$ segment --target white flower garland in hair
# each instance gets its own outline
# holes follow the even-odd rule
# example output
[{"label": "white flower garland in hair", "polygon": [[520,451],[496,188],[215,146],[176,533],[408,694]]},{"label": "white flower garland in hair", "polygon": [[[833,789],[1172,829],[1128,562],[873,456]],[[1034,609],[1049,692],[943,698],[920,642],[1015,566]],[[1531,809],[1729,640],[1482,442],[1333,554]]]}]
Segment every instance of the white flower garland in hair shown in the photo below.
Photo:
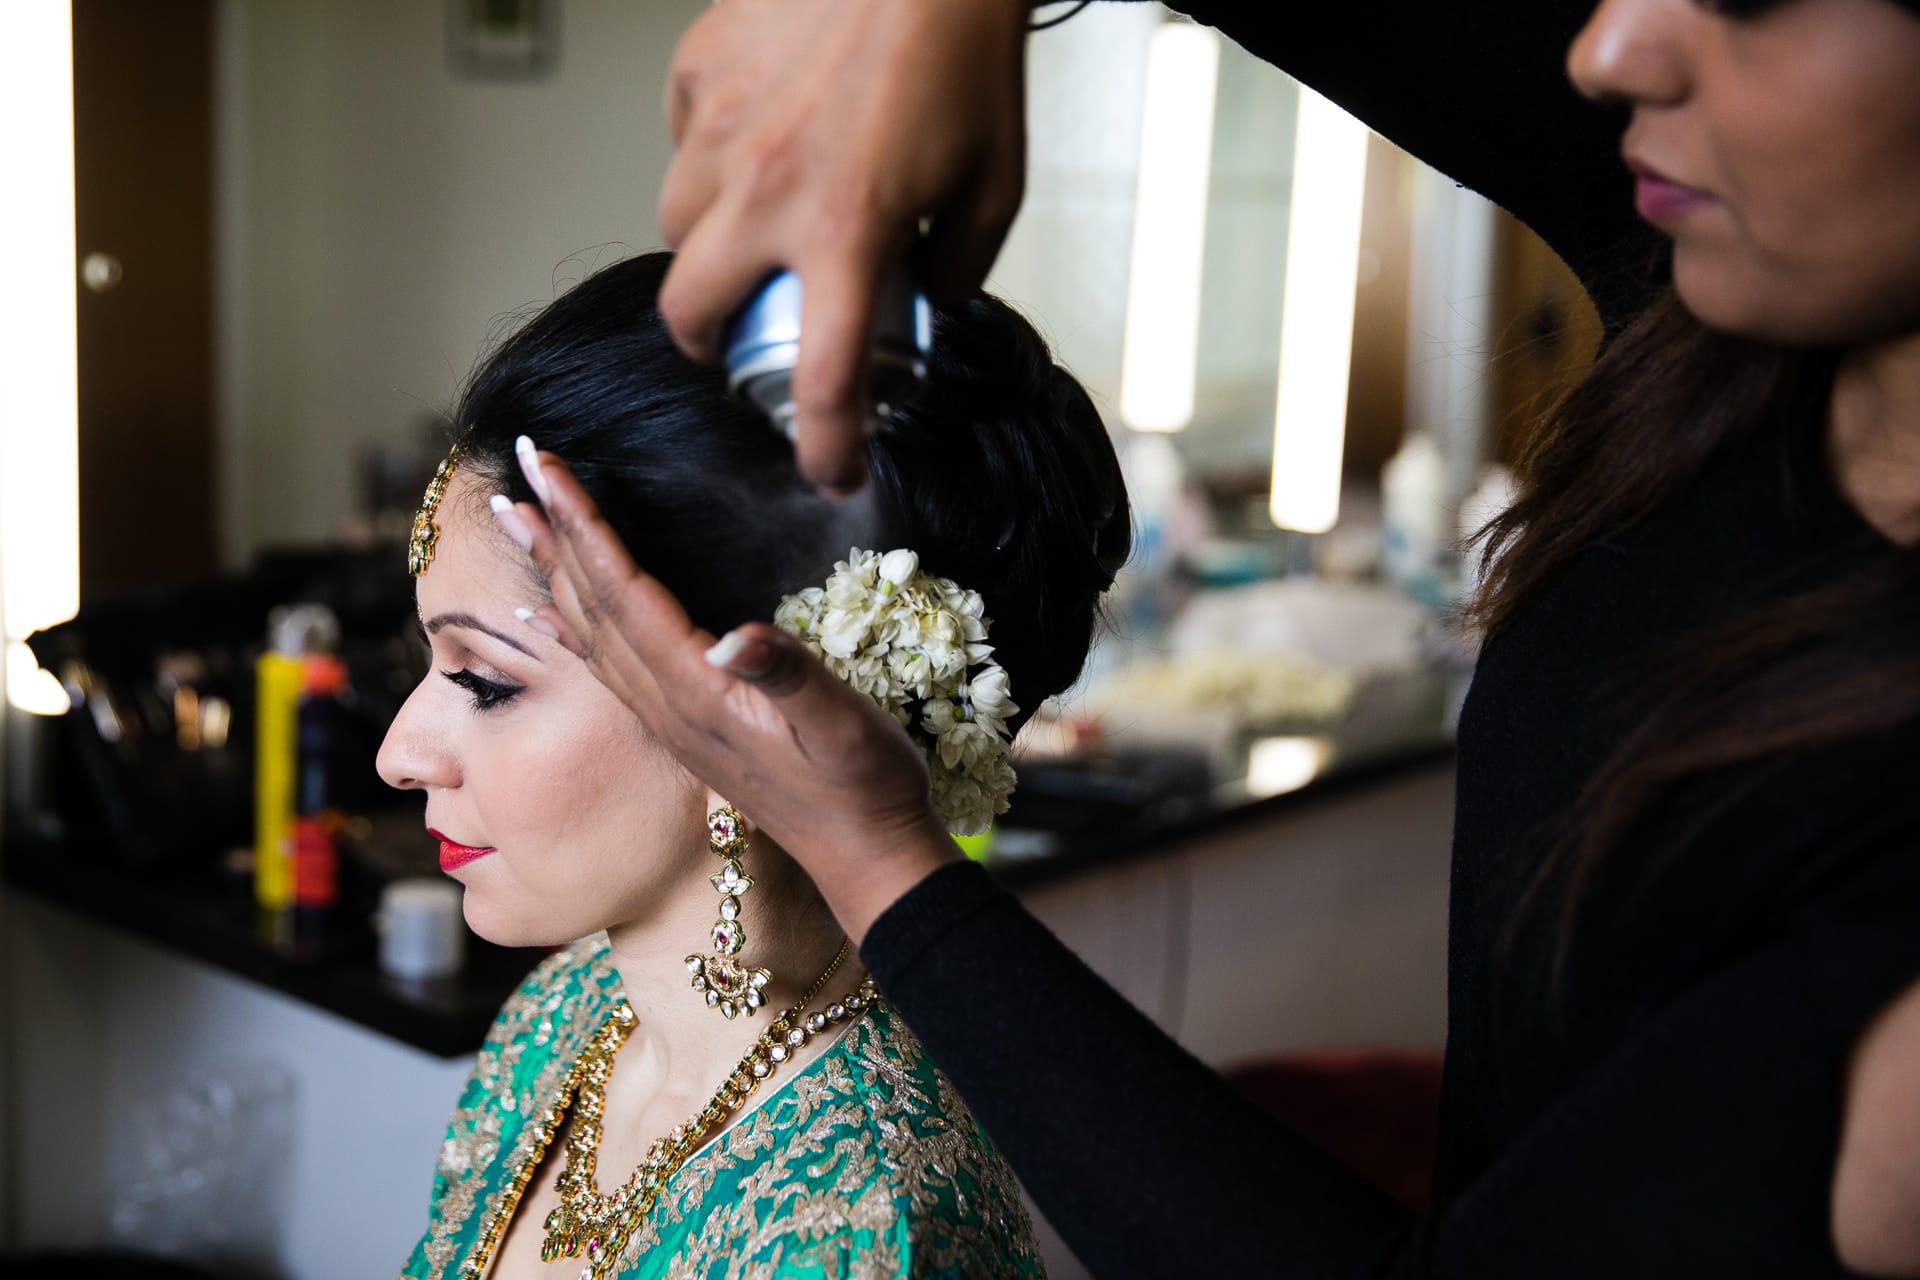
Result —
[{"label": "white flower garland in hair", "polygon": [[1010,698],[1006,671],[991,659],[981,597],[947,579],[920,573],[917,553],[904,549],[881,553],[854,547],[822,587],[810,587],[782,599],[774,623],[806,644],[834,673],[886,710],[921,743],[929,760],[934,804],[954,835],[984,832],[996,815],[1006,812],[1015,783],[1006,721],[1020,710]]}]

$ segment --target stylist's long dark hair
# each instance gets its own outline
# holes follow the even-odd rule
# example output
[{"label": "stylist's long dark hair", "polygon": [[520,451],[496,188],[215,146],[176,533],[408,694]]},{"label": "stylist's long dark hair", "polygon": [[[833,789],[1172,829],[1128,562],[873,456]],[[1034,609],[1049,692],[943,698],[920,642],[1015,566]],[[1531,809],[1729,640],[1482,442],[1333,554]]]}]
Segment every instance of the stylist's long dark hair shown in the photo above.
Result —
[{"label": "stylist's long dark hair", "polygon": [[[1544,924],[1557,940],[1551,983],[1558,989],[1577,909],[1602,867],[1644,884],[1723,806],[1775,765],[1807,751],[1872,734],[1920,716],[1920,547],[1876,558],[1851,574],[1701,630],[1631,671],[1629,681],[1599,694],[1628,701],[1638,721],[1550,832],[1549,852],[1522,888],[1512,930]],[[1699,322],[1670,291],[1604,347],[1590,374],[1549,411],[1521,463],[1522,497],[1482,532],[1489,573],[1468,617],[1492,637],[1582,549],[1626,529],[1702,471],[1722,448],[1757,432],[1781,432],[1781,444],[1805,465],[1825,459],[1821,434],[1838,356],[1831,352],[1782,348],[1716,333]],[[1681,787],[1689,787],[1690,819],[1659,833],[1636,829],[1636,822]]]}]

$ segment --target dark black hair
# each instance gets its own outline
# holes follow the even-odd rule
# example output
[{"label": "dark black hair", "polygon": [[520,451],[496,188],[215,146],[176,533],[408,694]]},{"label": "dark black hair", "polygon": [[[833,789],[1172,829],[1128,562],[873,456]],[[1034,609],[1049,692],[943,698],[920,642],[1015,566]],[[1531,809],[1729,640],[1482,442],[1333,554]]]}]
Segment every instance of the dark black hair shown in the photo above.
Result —
[{"label": "dark black hair", "polygon": [[981,293],[952,306],[935,306],[927,388],[868,442],[868,496],[837,504],[815,494],[797,474],[789,444],[759,413],[729,396],[723,371],[694,364],[675,348],[655,304],[672,255],[652,252],[600,269],[546,307],[482,361],[461,398],[454,418],[464,470],[519,502],[533,499],[513,460],[513,441],[520,433],[564,459],[642,566],[678,595],[695,622],[718,635],[748,620],[770,620],[782,595],[821,582],[852,545],[916,550],[924,569],[980,593],[991,625],[990,639],[1024,714],[1071,684],[1085,663],[1103,595],[1131,546],[1130,512],[1112,440],[1084,388],[1057,363],[1033,327],[1006,303]]},{"label": "dark black hair", "polygon": [[[1844,547],[1851,562],[1834,570],[1808,559],[1798,571],[1818,570],[1828,579],[1709,624],[1630,666],[1625,677],[1599,694],[1640,715],[1639,723],[1586,781],[1574,802],[1542,831],[1548,853],[1527,875],[1502,942],[1512,952],[1526,930],[1551,940],[1554,959],[1547,976],[1559,988],[1583,897],[1604,875],[1625,874],[1646,882],[1672,863],[1704,824],[1796,757],[1895,730],[1920,718],[1920,546],[1893,550],[1863,525]],[[1836,351],[1777,346],[1711,330],[1670,289],[1601,351],[1590,373],[1548,411],[1522,462],[1522,496],[1481,532],[1489,558],[1488,576],[1469,616],[1494,635],[1509,626],[1584,549],[1605,544],[1676,494],[1737,442],[1757,441],[1776,454],[1781,475],[1820,476],[1825,466],[1821,436],[1839,357]],[[1662,820],[1659,810],[1682,802],[1691,820]],[[1819,490],[1797,480],[1795,501],[1812,502]]]}]

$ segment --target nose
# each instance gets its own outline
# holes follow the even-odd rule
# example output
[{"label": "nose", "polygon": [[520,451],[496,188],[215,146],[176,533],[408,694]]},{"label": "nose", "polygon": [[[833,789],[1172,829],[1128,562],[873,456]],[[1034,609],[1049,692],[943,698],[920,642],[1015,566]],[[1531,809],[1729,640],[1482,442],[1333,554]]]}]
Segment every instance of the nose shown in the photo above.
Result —
[{"label": "nose", "polygon": [[1685,98],[1691,89],[1688,51],[1690,34],[1704,17],[1694,0],[1601,0],[1570,47],[1567,62],[1569,77],[1580,94],[1599,102],[1622,102],[1635,106],[1672,106]]},{"label": "nose", "polygon": [[387,732],[376,759],[376,771],[389,786],[402,790],[419,790],[457,787],[461,781],[457,758],[446,747],[437,722],[429,687],[430,675],[409,696]]}]

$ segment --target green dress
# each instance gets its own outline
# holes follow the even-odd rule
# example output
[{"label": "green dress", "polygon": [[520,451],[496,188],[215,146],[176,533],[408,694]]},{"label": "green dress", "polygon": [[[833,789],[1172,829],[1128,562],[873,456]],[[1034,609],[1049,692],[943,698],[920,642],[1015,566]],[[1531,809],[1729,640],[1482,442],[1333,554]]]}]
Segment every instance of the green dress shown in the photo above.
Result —
[{"label": "green dress", "polygon": [[[774,1093],[679,1168],[619,1262],[621,1280],[770,1280],[774,1277],[1041,1277],[1045,1271],[1013,1177],[949,1084],[905,1026],[877,1001],[857,1015],[826,1053],[783,1082],[776,1076]],[[535,1123],[557,1100],[575,1061],[620,995],[620,981],[601,937],[563,949],[537,967],[500,1011],[458,1102],[437,1162],[427,1231],[404,1266],[403,1280],[454,1280],[479,1273],[530,1177],[556,1135]],[[554,1263],[552,1275],[572,1279],[584,1258]]]}]

